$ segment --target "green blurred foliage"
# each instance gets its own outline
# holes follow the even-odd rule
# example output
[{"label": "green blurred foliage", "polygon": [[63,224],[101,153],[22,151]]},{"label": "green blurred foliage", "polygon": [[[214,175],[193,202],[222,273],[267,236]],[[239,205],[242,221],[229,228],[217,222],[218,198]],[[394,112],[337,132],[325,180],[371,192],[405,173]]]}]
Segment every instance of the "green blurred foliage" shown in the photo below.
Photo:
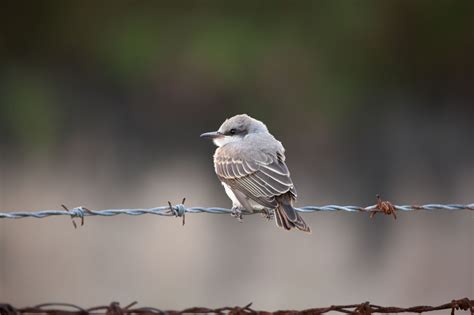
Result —
[{"label": "green blurred foliage", "polygon": [[39,151],[47,150],[57,141],[58,131],[60,128],[60,116],[61,111],[58,107],[58,102],[55,94],[56,90],[49,83],[49,82],[40,76],[36,76],[29,73],[24,74],[17,69],[9,78],[9,79],[2,87],[3,92],[0,99],[2,105],[0,108],[0,114],[2,118],[2,125],[6,134],[12,136],[16,143],[21,145],[24,148]]},{"label": "green blurred foliage", "polygon": [[[359,112],[383,110],[386,105],[373,101],[395,94],[425,98],[440,92],[472,99],[470,81],[474,72],[474,2],[470,1],[324,1],[256,1],[232,2],[210,1],[136,1],[106,2],[82,1],[4,2],[0,15],[0,54],[3,63],[0,79],[4,84],[2,96],[1,122],[9,126],[8,133],[14,143],[23,143],[28,146],[45,145],[55,142],[58,117],[66,117],[76,105],[73,95],[95,94],[84,100],[91,116],[101,113],[93,103],[112,103],[115,111],[129,117],[147,116],[139,112],[173,112],[172,107],[186,106],[195,107],[197,114],[221,115],[222,103],[238,112],[250,110],[254,113],[268,113],[278,120],[289,108],[304,121],[319,116],[328,124],[338,125],[355,119],[371,119]],[[10,69],[21,68],[22,77]],[[137,118],[137,129],[146,117]],[[65,90],[64,84],[72,86]]]}]

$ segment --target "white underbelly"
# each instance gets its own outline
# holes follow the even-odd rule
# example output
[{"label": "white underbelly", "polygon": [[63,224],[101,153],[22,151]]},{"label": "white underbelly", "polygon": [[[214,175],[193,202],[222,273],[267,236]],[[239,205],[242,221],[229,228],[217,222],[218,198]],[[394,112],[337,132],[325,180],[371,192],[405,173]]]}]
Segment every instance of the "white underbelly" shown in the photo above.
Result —
[{"label": "white underbelly", "polygon": [[237,198],[234,193],[231,189],[226,183],[222,183],[223,187],[224,185],[225,191],[226,193],[231,200],[233,204],[234,207],[238,207],[241,208],[243,207]]}]

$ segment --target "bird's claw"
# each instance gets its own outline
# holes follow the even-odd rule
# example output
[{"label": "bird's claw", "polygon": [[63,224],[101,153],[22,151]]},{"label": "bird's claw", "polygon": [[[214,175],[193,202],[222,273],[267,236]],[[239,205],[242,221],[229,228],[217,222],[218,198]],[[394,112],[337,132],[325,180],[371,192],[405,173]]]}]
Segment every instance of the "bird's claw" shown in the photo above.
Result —
[{"label": "bird's claw", "polygon": [[262,213],[263,217],[267,219],[269,221],[273,219],[273,216],[274,214],[272,210],[265,208],[262,211]]},{"label": "bird's claw", "polygon": [[243,222],[243,218],[242,211],[241,209],[237,207],[233,207],[232,209],[231,216],[237,218],[239,222]]}]

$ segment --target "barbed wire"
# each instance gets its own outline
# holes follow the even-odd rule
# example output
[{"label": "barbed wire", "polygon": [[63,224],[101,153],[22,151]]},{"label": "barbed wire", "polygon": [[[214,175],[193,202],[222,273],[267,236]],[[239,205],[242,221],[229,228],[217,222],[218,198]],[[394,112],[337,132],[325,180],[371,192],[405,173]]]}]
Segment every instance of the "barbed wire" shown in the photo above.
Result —
[{"label": "barbed wire", "polygon": [[254,310],[251,303],[243,307],[225,307],[217,308],[195,307],[189,308],[179,311],[163,310],[152,307],[134,307],[138,302],[134,302],[122,308],[118,302],[113,302],[107,306],[101,306],[89,308],[83,308],[72,304],[62,303],[50,303],[42,304],[32,307],[16,308],[9,304],[0,304],[0,315],[38,314],[65,315],[83,315],[98,314],[117,315],[140,314],[168,314],[172,315],[187,314],[230,314],[234,315],[245,314],[249,314],[268,315],[272,314],[279,315],[299,314],[310,315],[318,315],[330,312],[336,312],[348,314],[363,315],[369,315],[375,313],[421,313],[442,310],[451,310],[451,315],[454,315],[456,310],[470,311],[471,315],[474,315],[474,300],[467,298],[456,300],[437,306],[429,306],[423,305],[405,308],[392,306],[386,307],[376,305],[366,302],[360,304],[340,305],[334,305],[326,307],[308,309],[299,311],[291,310],[283,310],[271,312]]},{"label": "barbed wire", "polygon": [[[81,218],[81,226],[84,222],[84,217],[89,216],[102,216],[107,217],[119,215],[128,215],[135,216],[149,214],[164,216],[168,216],[183,217],[183,226],[186,213],[233,214],[235,210],[231,209],[216,207],[185,207],[185,198],[181,203],[173,206],[169,201],[167,206],[163,206],[151,208],[123,209],[91,210],[83,206],[76,207],[69,209],[62,204],[63,210],[20,211],[0,212],[0,219],[42,218],[53,216],[70,216],[72,219],[77,218]],[[297,211],[305,213],[316,212],[332,212],[336,211],[357,212],[362,212],[369,213],[371,218],[378,213],[391,215],[396,219],[396,212],[401,210],[402,212],[425,210],[429,211],[440,210],[450,211],[467,210],[474,210],[474,203],[468,204],[436,204],[414,205],[394,205],[388,201],[383,201],[377,194],[377,204],[365,207],[357,206],[324,205],[326,206],[307,206],[295,208]],[[242,214],[247,215],[264,212],[260,211],[250,212],[244,210]],[[75,222],[73,221],[75,227]]]}]

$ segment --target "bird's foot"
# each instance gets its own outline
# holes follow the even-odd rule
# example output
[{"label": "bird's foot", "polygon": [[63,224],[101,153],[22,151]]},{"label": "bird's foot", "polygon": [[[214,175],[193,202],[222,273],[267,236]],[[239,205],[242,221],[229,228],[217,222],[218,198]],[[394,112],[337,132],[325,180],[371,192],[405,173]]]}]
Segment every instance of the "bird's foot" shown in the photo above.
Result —
[{"label": "bird's foot", "polygon": [[238,207],[232,207],[232,209],[231,216],[237,218],[239,222],[243,222],[243,220],[242,209],[241,209]]},{"label": "bird's foot", "polygon": [[267,219],[269,221],[273,219],[274,215],[274,214],[273,210],[265,208],[264,208],[261,213],[262,213],[263,217]]}]

